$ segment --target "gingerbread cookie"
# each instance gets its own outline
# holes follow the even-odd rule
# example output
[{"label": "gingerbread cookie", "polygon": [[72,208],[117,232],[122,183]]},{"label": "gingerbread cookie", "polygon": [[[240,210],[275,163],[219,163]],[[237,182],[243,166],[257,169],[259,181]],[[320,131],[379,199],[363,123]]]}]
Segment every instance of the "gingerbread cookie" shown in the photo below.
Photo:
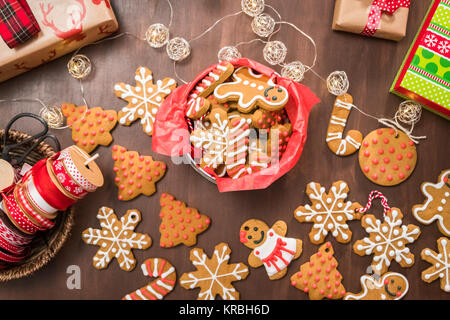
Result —
[{"label": "gingerbread cookie", "polygon": [[414,242],[419,236],[421,232],[419,227],[411,224],[406,226],[402,224],[402,220],[403,216],[399,208],[392,208],[384,217],[383,223],[372,215],[364,215],[362,218],[362,225],[370,236],[355,242],[353,246],[354,252],[361,256],[373,254],[372,269],[374,273],[379,275],[383,274],[388,270],[392,260],[395,260],[402,267],[411,267],[414,263],[414,256],[406,245]]},{"label": "gingerbread cookie", "polygon": [[181,244],[188,246],[193,246],[197,241],[197,235],[209,228],[211,222],[210,218],[205,215],[199,214],[197,209],[187,207],[185,203],[175,200],[173,196],[164,192],[160,199],[161,211],[159,215],[162,220],[159,230],[161,234],[160,245],[161,247],[166,248],[174,247]]},{"label": "gingerbread cookie", "polygon": [[234,66],[230,62],[226,61],[222,61],[215,66],[208,74],[208,75],[201,80],[190,94],[188,100],[195,99],[198,97],[202,97],[206,98],[214,91],[217,86],[221,84],[226,80],[232,75],[234,70]]},{"label": "gingerbread cookie", "polygon": [[215,246],[214,254],[209,259],[202,249],[195,248],[190,251],[190,259],[197,270],[193,272],[183,274],[180,279],[180,283],[183,288],[188,289],[200,288],[200,292],[198,296],[198,300],[213,300],[219,294],[223,300],[239,300],[239,292],[232,286],[232,282],[239,281],[245,279],[249,272],[248,268],[244,263],[229,264],[231,250],[227,243],[221,243]]},{"label": "gingerbread cookie", "polygon": [[131,249],[139,249],[143,250],[149,248],[152,243],[151,238],[146,234],[135,233],[134,230],[141,220],[141,213],[137,210],[128,210],[126,214],[119,220],[112,209],[107,207],[102,207],[99,211],[97,217],[102,228],[101,230],[89,228],[82,232],[82,237],[83,241],[88,244],[100,246],[100,248],[93,259],[93,264],[95,268],[100,269],[106,268],[115,256],[121,269],[126,271],[130,271],[134,269],[136,262]]},{"label": "gingerbread cookie", "polygon": [[330,150],[337,155],[342,156],[347,156],[353,154],[360,148],[363,137],[361,132],[357,130],[350,130],[347,134],[345,138],[343,138],[343,133],[347,123],[347,121],[351,111],[353,100],[352,96],[347,93],[337,97],[332,111],[327,133],[326,141]]},{"label": "gingerbread cookie", "polygon": [[195,98],[189,99],[187,105],[188,109],[186,113],[186,116],[190,118],[195,120],[200,118],[209,110],[211,106],[211,102],[203,97],[199,97]]},{"label": "gingerbread cookie", "polygon": [[430,283],[440,278],[440,286],[442,290],[446,292],[450,292],[450,239],[442,237],[437,240],[438,253],[428,248],[423,249],[421,253],[422,259],[433,265],[422,272],[422,280],[428,283]]},{"label": "gingerbread cookie", "polygon": [[251,121],[244,117],[237,117],[229,119],[229,125],[230,129],[227,138],[227,144],[225,166],[226,166],[227,174],[232,178],[238,178],[242,175],[245,170],[247,159],[249,145],[250,125]]},{"label": "gingerbread cookie", "polygon": [[176,86],[176,81],[171,78],[165,78],[156,82],[156,84],[153,84],[153,79],[152,72],[148,69],[144,67],[138,67],[135,77],[136,86],[134,87],[124,83],[119,83],[114,86],[114,91],[116,96],[128,102],[128,105],[122,108],[118,115],[120,124],[122,125],[129,126],[140,117],[143,130],[147,135],[151,136],[153,132],[153,126],[157,112],[165,97],[169,95]]},{"label": "gingerbread cookie", "polygon": [[161,300],[174,289],[177,277],[175,269],[171,263],[162,258],[152,258],[146,260],[141,266],[144,276],[158,278],[145,286],[125,296],[122,300]]},{"label": "gingerbread cookie", "polygon": [[427,197],[426,202],[420,205],[416,205],[412,208],[412,212],[415,218],[420,222],[427,225],[437,221],[439,230],[445,235],[450,237],[450,169],[442,171],[438,179],[438,183],[435,184],[428,182],[422,184],[421,189],[422,193]]},{"label": "gingerbread cookie", "polygon": [[233,81],[220,84],[214,91],[214,95],[220,103],[231,101],[236,101],[239,112],[247,113],[251,112],[258,106],[266,110],[275,111],[282,109],[289,99],[288,91],[283,87],[274,83],[273,79],[261,74],[257,74],[251,69],[247,67],[239,67],[233,74]]},{"label": "gingerbread cookie", "polygon": [[117,112],[114,110],[104,110],[100,107],[89,109],[85,106],[77,106],[73,104],[65,103],[62,106],[62,113],[67,119],[67,125],[71,127],[72,131],[72,138],[78,147],[88,153],[92,152],[98,145],[108,146],[113,140],[112,136],[109,132],[117,125]]},{"label": "gingerbread cookie", "polygon": [[225,110],[216,109],[211,112],[209,117],[211,122],[211,128],[208,130],[196,129],[191,133],[190,140],[194,147],[204,150],[203,156],[200,165],[203,169],[207,167],[213,170],[217,169],[221,165],[225,163],[225,156],[228,144],[228,137],[229,127],[228,116]]},{"label": "gingerbread cookie", "polygon": [[311,256],[309,262],[301,265],[300,270],[290,278],[291,282],[291,285],[308,294],[310,300],[320,300],[325,298],[332,299],[340,299],[344,297],[346,293],[345,289],[342,283],[342,276],[337,269],[338,264],[337,260],[333,257],[334,251],[330,242],[327,242],[320,247],[317,253]]},{"label": "gingerbread cookie", "polygon": [[149,196],[156,192],[156,183],[163,178],[166,170],[166,166],[165,163],[153,160],[151,156],[142,156],[138,153],[134,151],[127,151],[126,148],[116,145],[112,148],[113,150],[112,157],[114,161],[114,167],[113,169],[116,174],[115,183],[119,190],[119,195],[117,199],[127,201],[133,199],[139,195],[142,194]]},{"label": "gingerbread cookie", "polygon": [[252,115],[252,124],[255,128],[262,129],[267,129],[276,125],[282,122],[282,114],[283,110],[277,111],[270,111],[262,109],[257,109]]},{"label": "gingerbread cookie", "polygon": [[287,272],[287,268],[291,262],[299,257],[302,252],[302,241],[299,239],[283,237],[287,234],[287,226],[284,221],[278,220],[270,229],[267,224],[260,220],[254,219],[250,219],[242,224],[240,231],[240,242],[252,250],[251,254],[249,255],[248,262],[251,267],[256,268],[264,265],[270,280],[274,280],[282,278]]},{"label": "gingerbread cookie", "polygon": [[400,300],[405,296],[409,288],[409,284],[406,277],[399,273],[392,272],[388,272],[378,279],[368,275],[363,275],[360,280],[363,291],[359,293],[346,293],[344,300]]},{"label": "gingerbread cookie", "polygon": [[278,155],[278,159],[280,159],[286,150],[288,144],[292,133],[292,123],[287,123],[285,124],[278,124],[270,128],[269,135],[269,139],[268,141],[269,145],[268,149],[270,153],[269,154],[273,157]]},{"label": "gingerbread cookie", "polygon": [[306,193],[311,201],[312,205],[299,206],[294,213],[294,217],[300,222],[310,222],[314,223],[311,231],[309,234],[310,241],[314,244],[318,244],[323,243],[328,233],[331,232],[338,242],[347,243],[351,241],[352,233],[346,221],[359,220],[362,216],[356,211],[362,207],[359,203],[355,202],[345,201],[349,192],[349,188],[346,182],[342,181],[336,181],[327,194],[325,190],[320,184],[312,182],[307,185]]},{"label": "gingerbread cookie", "polygon": [[375,130],[368,134],[364,139],[359,154],[359,164],[364,174],[370,181],[383,186],[392,186],[400,184],[410,176],[415,168],[417,161],[417,154],[415,144],[405,133],[398,131],[396,136],[395,130],[390,128],[384,128]]}]

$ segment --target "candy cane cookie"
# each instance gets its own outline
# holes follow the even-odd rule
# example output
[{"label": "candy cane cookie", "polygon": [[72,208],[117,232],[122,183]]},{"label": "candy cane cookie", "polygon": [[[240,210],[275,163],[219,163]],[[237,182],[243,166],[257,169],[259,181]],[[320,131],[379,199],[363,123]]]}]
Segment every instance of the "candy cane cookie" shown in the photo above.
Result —
[{"label": "candy cane cookie", "polygon": [[221,84],[231,76],[234,70],[234,66],[229,62],[223,61],[218,64],[198,83],[190,94],[188,98],[188,110],[186,116],[192,119],[197,119],[199,118],[208,111],[211,104],[211,102],[206,99],[198,99],[208,97],[215,89],[219,84]]},{"label": "candy cane cookie", "polygon": [[330,150],[339,156],[347,156],[353,154],[360,148],[363,137],[360,131],[356,130],[350,130],[345,138],[343,138],[343,133],[347,123],[347,120],[351,111],[353,100],[352,96],[347,93],[337,97],[332,111],[327,133],[326,141]]},{"label": "candy cane cookie", "polygon": [[122,300],[161,300],[169,293],[173,290],[177,279],[176,271],[172,264],[166,260],[161,258],[152,258],[145,261],[141,266],[144,275],[149,277],[158,278],[149,284],[125,296]]}]

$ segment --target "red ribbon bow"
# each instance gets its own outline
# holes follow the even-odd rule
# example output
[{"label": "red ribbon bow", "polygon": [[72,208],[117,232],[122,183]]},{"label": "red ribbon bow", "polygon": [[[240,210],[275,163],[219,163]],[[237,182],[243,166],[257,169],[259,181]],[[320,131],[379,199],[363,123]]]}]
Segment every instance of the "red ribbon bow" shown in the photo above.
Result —
[{"label": "red ribbon bow", "polygon": [[397,10],[401,7],[410,8],[410,0],[374,0],[371,6],[367,24],[361,34],[367,36],[372,37],[380,27],[381,16],[383,12],[388,13],[386,14],[392,15]]}]

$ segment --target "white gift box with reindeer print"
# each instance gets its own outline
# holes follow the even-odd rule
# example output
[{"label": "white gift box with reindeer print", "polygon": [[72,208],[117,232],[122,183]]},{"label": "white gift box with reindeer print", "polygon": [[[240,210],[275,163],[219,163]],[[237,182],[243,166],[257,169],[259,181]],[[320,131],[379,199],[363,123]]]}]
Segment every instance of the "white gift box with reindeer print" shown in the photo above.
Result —
[{"label": "white gift box with reindeer print", "polygon": [[41,29],[37,36],[23,44],[11,49],[0,38],[0,82],[18,75],[73,51],[83,46],[108,36],[118,30],[118,24],[109,0],[32,0],[28,3]]}]

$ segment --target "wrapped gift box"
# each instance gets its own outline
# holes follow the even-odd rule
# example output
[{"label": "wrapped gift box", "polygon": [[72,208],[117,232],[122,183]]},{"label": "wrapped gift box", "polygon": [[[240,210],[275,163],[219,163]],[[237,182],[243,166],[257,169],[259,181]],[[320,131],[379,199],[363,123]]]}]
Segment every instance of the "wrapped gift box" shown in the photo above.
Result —
[{"label": "wrapped gift box", "polygon": [[442,116],[447,119],[450,119],[450,0],[434,0],[415,39],[391,88],[391,92],[396,94],[406,99],[411,99],[417,101],[430,110]]},{"label": "wrapped gift box", "polygon": [[[409,0],[336,0],[332,29],[334,30],[343,31],[397,41],[405,38],[409,11]],[[386,5],[387,11],[383,11]]]},{"label": "wrapped gift box", "polygon": [[105,37],[118,30],[118,24],[110,4],[108,0],[28,0],[31,9],[42,31],[31,40],[12,49],[0,38],[0,82],[6,80],[75,50],[85,45]]}]

